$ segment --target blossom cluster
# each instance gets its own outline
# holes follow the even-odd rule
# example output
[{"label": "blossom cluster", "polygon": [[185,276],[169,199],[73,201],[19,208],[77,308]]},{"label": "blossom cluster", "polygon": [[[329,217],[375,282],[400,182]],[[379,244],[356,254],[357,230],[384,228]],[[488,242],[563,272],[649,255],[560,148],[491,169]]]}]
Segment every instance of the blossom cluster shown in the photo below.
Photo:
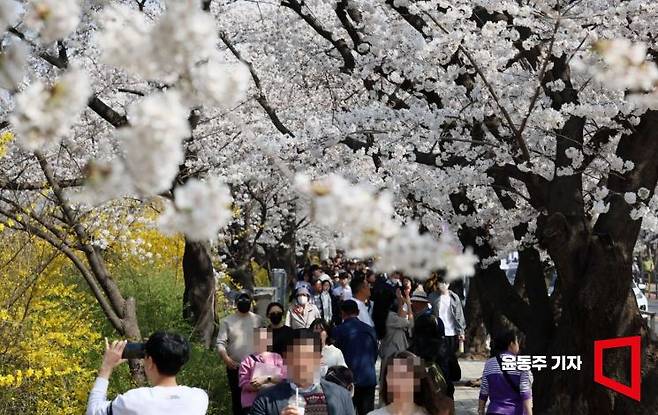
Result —
[{"label": "blossom cluster", "polygon": [[[105,8],[100,17],[102,28],[98,36],[104,61],[148,80],[154,80],[171,86],[164,91],[156,92],[131,105],[127,113],[129,125],[118,130],[117,135],[123,154],[121,158],[109,163],[108,174],[97,176],[86,195],[103,199],[104,194],[115,195],[128,190],[144,196],[156,195],[171,189],[180,167],[186,161],[182,141],[192,134],[188,118],[192,109],[199,105],[226,106],[233,104],[243,97],[249,84],[249,74],[243,65],[223,64],[216,48],[218,40],[216,27],[211,16],[201,10],[195,1],[168,2],[166,11],[153,23],[148,22],[144,15],[124,5],[114,4]],[[165,230],[182,232],[194,240],[215,239],[218,230],[230,220],[230,190],[217,179],[212,178],[205,182],[191,180],[174,191],[175,201],[163,215],[160,224]]]},{"label": "blossom cluster", "polygon": [[362,258],[375,257],[375,268],[381,272],[402,271],[406,274],[421,279],[428,278],[431,272],[438,269],[445,269],[449,279],[474,275],[477,258],[468,250],[462,253],[449,237],[443,235],[439,242],[428,233],[420,234],[418,223],[412,222],[402,225],[394,217],[394,208],[389,194],[385,192],[377,193],[363,185],[353,185],[340,176],[332,175],[313,181],[305,175],[297,175],[296,182],[298,190],[311,198],[311,216],[313,221],[341,235],[338,244],[349,256]]},{"label": "blossom cluster", "polygon": [[166,210],[159,219],[159,224],[162,229],[169,233],[177,232],[184,233],[189,239],[197,241],[213,240],[217,238],[219,230],[228,224],[232,217],[231,205],[233,200],[229,188],[219,178],[213,177],[205,181],[191,179],[182,186],[178,187],[174,190],[174,202],[168,204]]},{"label": "blossom cluster", "polygon": [[652,91],[658,81],[658,68],[654,62],[647,60],[647,45],[641,42],[632,42],[631,40],[622,38],[608,40],[608,39],[598,41],[593,47],[601,56],[606,66],[600,70],[597,74],[598,79],[613,87],[635,91]]},{"label": "blossom cluster", "polygon": [[188,106],[193,106],[206,104],[213,106],[231,106],[245,94],[250,74],[242,64],[226,64],[221,58],[216,46],[219,40],[215,23],[210,14],[203,12],[198,6],[198,2],[188,0],[168,3],[166,12],[154,23],[150,24],[142,14],[125,5],[113,4],[105,8],[100,17],[102,29],[98,36],[104,62],[126,70],[145,79],[159,81],[169,85],[175,85]]},{"label": "blossom cluster", "polygon": [[41,81],[36,81],[15,97],[16,107],[10,117],[10,121],[20,144],[26,150],[33,151],[55,145],[68,133],[80,114],[86,106],[90,91],[90,81],[84,70],[72,69],[62,74],[51,86]]},{"label": "blossom cluster", "polygon": [[117,135],[123,150],[126,169],[132,184],[140,193],[150,195],[169,190],[174,179],[184,158],[182,140],[191,134],[190,128],[187,119],[187,111],[181,102],[179,94],[175,91],[155,93],[132,105],[129,109],[128,114],[129,126],[118,130]]},{"label": "blossom cluster", "polygon": [[26,13],[24,19],[25,24],[37,34],[42,43],[50,43],[66,37],[75,30],[79,23],[81,10],[80,5],[80,0],[31,0],[27,2]]}]

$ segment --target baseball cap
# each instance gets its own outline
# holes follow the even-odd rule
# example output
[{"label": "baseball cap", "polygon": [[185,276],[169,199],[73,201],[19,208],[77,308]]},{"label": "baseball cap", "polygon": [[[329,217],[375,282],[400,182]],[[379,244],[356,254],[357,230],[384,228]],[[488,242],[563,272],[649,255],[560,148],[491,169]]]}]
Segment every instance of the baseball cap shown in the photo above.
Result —
[{"label": "baseball cap", "polygon": [[250,294],[246,292],[243,292],[237,295],[236,302],[251,302],[252,300],[252,298]]}]

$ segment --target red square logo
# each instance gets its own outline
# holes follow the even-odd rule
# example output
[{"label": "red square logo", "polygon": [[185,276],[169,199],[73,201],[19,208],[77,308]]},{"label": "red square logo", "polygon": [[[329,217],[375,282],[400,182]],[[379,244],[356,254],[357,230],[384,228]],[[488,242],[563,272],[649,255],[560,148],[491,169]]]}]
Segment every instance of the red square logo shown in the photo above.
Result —
[{"label": "red square logo", "polygon": [[[640,354],[641,336],[627,337],[614,339],[598,340],[594,341],[594,381],[612,390],[629,397],[640,402],[641,391]],[[631,385],[629,386],[603,375],[603,350],[616,348],[631,347]]]}]

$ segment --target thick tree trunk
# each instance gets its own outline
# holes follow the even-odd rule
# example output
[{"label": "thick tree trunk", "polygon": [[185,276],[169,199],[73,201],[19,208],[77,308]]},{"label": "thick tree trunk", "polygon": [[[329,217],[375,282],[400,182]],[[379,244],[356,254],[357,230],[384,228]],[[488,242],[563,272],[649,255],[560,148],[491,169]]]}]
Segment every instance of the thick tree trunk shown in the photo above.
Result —
[{"label": "thick tree trunk", "polygon": [[[658,376],[656,347],[652,345],[646,324],[641,317],[631,290],[631,247],[613,243],[610,237],[602,235],[589,235],[583,228],[573,225],[563,229],[566,218],[558,216],[550,220],[547,229],[549,250],[556,261],[562,284],[559,289],[563,299],[560,319],[545,354],[553,356],[568,355],[581,355],[583,364],[581,371],[542,371],[537,373],[534,388],[536,414],[658,414]],[[629,336],[642,335],[642,397],[641,404],[593,382],[593,346],[595,340]],[[604,374],[625,384],[629,384],[630,374],[630,359],[627,352],[619,351],[604,355]],[[582,231],[564,233],[565,229]]]},{"label": "thick tree trunk", "polygon": [[[640,230],[641,220],[631,220],[629,215],[633,207],[625,201],[623,195],[627,192],[637,192],[639,188],[655,189],[658,176],[655,159],[658,155],[658,144],[655,134],[658,124],[658,113],[650,111],[643,115],[640,123],[620,139],[616,152],[620,158],[634,162],[634,169],[622,175],[610,175],[606,185],[611,191],[607,200],[610,204],[608,212],[600,215],[592,229],[583,213],[582,185],[580,175],[556,176],[549,187],[546,209],[549,214],[540,219],[538,226],[541,231],[541,242],[547,249],[556,266],[560,283],[558,288],[561,299],[561,313],[547,350],[548,355],[582,355],[583,367],[579,372],[543,371],[538,373],[535,385],[537,414],[585,414],[589,415],[626,414],[658,414],[657,378],[658,372],[655,345],[650,344],[646,324],[640,316],[631,292],[633,250]],[[642,336],[642,402],[638,403],[593,382],[593,346],[595,340],[636,335]],[[622,358],[623,353],[617,352],[604,357],[605,374],[624,383],[630,377],[630,360]],[[565,148],[573,145],[574,140],[582,140],[582,128],[577,126],[578,120],[567,122],[559,137],[569,137],[569,141],[559,138],[556,166],[570,165],[565,155]]]},{"label": "thick tree trunk", "polygon": [[185,239],[185,246],[183,258],[183,271],[185,286],[183,297],[183,317],[194,325],[194,330],[198,335],[204,345],[208,347],[212,346],[215,330],[215,296],[216,286],[211,259],[204,244],[199,242],[195,242]]},{"label": "thick tree trunk", "polygon": [[481,304],[480,296],[478,288],[478,284],[474,280],[470,285],[468,290],[464,312],[467,325],[465,335],[465,354],[472,356],[486,356],[488,353],[486,342],[487,336],[487,331],[484,324],[483,313],[483,308]]},{"label": "thick tree trunk", "polygon": [[[270,247],[266,250],[269,264],[269,269],[280,268],[285,270],[289,279],[293,279],[296,278],[297,259],[296,254],[297,239],[296,238],[297,225],[296,220],[296,216],[294,214],[287,218],[285,225],[285,233],[281,237],[279,245]],[[295,208],[293,205],[291,209]]]}]

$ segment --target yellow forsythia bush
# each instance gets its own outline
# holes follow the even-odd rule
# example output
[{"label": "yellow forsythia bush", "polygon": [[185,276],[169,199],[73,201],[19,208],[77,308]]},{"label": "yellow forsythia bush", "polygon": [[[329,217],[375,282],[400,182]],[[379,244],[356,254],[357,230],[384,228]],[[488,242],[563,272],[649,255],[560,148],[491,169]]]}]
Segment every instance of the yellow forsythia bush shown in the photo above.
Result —
[{"label": "yellow forsythia bush", "polygon": [[[6,228],[0,228],[0,415],[82,414],[100,362],[103,332],[110,337],[115,335],[77,271],[66,257],[38,238]],[[150,299],[160,299],[178,309],[183,283],[181,264],[184,247],[183,237],[163,235],[151,225],[159,212],[151,206],[140,206],[126,202],[91,216],[86,226],[94,242],[103,252],[109,270],[126,293],[141,298],[137,305],[139,314],[148,309],[144,290],[170,290],[146,295]],[[182,318],[180,310],[170,313],[155,313],[151,327],[147,318],[140,322],[144,334],[156,327],[179,327]],[[214,413],[224,413],[225,390],[220,385],[215,393]],[[110,386],[110,394],[114,395],[129,387],[127,374],[122,378],[118,372],[114,379],[119,383]],[[189,368],[187,375],[189,381],[198,386],[206,387],[214,385],[198,373],[191,373]],[[217,291],[218,313],[222,313],[229,305],[221,289]],[[219,272],[218,282],[231,285],[230,277],[223,272],[220,264],[216,264]],[[166,281],[167,287],[160,286]]]},{"label": "yellow forsythia bush", "polygon": [[100,336],[93,312],[94,303],[77,287],[65,279],[62,270],[68,268],[67,260],[60,256],[55,257],[43,271],[39,273],[43,263],[53,256],[54,251],[44,243],[21,234],[4,231],[0,240],[0,338],[0,414],[83,414],[89,386],[95,376],[96,369],[89,354],[90,346],[100,342]]},{"label": "yellow forsythia bush", "polygon": [[[0,415],[84,414],[88,394],[97,372],[102,341],[101,331],[106,324],[95,300],[87,291],[83,281],[66,257],[38,238],[4,228],[0,232]],[[118,274],[121,268],[147,270],[151,272],[180,267],[183,245],[182,238],[163,236],[142,218],[153,214],[135,210],[145,216],[130,217],[119,210],[118,216],[97,218],[98,228],[94,235],[102,243],[108,243],[104,248],[109,270]]]}]

